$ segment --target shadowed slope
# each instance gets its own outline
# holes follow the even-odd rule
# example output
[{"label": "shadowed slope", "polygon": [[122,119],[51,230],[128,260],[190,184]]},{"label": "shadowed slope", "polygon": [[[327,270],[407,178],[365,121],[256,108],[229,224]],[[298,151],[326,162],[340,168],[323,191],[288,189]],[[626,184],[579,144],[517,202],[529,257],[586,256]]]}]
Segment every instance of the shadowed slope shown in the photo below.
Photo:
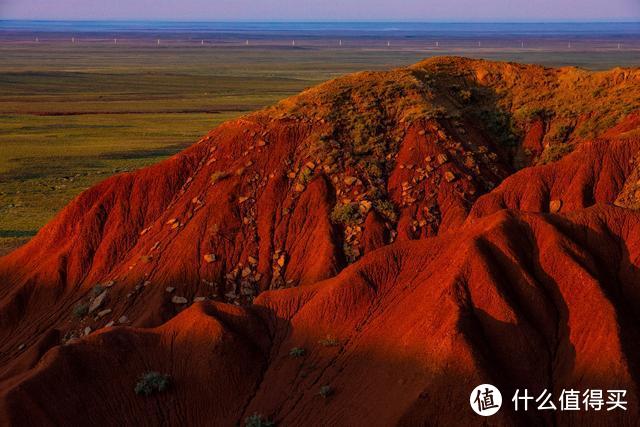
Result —
[{"label": "shadowed slope", "polygon": [[[427,420],[440,425],[467,425],[477,419],[466,404],[469,390],[483,381],[499,385],[505,397],[522,387],[539,394],[545,387],[559,396],[561,389],[618,388],[627,389],[630,411],[586,416],[582,413],[511,413],[507,406],[494,421],[506,424],[535,421],[538,416],[595,425],[602,420],[619,425],[631,425],[637,414],[637,358],[636,299],[631,299],[639,274],[633,263],[640,247],[619,246],[640,232],[640,215],[614,207],[595,207],[568,217],[502,211],[458,232],[420,241],[398,243],[372,253],[334,278],[309,287],[263,293],[250,308],[241,309],[222,304],[196,304],[156,330],[113,328],[50,351],[35,368],[4,383],[3,413],[17,424],[27,410],[35,417],[72,425],[95,419],[100,425],[117,425],[132,419],[146,419],[148,423],[213,420],[218,425],[230,425],[257,411],[285,425],[365,425],[419,424]],[[145,399],[134,396],[133,386],[139,373],[151,369],[172,374],[175,389],[162,396]],[[46,403],[53,400],[88,408],[72,419],[68,407]],[[326,400],[317,394],[322,385],[330,385],[335,393]],[[299,359],[288,354],[293,347],[306,349]]]}]

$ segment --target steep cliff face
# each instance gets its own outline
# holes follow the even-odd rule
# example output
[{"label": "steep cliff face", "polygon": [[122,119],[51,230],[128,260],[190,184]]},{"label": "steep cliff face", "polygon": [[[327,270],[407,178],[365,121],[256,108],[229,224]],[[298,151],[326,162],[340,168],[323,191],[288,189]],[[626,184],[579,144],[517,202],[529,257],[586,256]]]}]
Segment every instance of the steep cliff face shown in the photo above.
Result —
[{"label": "steep cliff face", "polygon": [[[41,423],[119,425],[127,421],[232,425],[257,411],[284,425],[314,425],[467,424],[477,420],[467,405],[469,391],[482,382],[496,383],[509,394],[516,388],[559,391],[563,388],[626,388],[631,411],[588,418],[587,423],[631,424],[637,413],[637,340],[640,216],[635,209],[638,176],[640,71],[619,69],[600,73],[455,58],[440,58],[389,72],[356,74],[328,82],[268,109],[219,126],[187,150],[155,166],[108,179],[77,197],[28,244],[0,260],[0,418],[18,425],[28,420]],[[149,370],[170,373],[174,384],[167,393],[149,398],[137,397],[132,389],[140,373]],[[583,422],[580,414],[520,414],[504,410],[496,422]]]}]

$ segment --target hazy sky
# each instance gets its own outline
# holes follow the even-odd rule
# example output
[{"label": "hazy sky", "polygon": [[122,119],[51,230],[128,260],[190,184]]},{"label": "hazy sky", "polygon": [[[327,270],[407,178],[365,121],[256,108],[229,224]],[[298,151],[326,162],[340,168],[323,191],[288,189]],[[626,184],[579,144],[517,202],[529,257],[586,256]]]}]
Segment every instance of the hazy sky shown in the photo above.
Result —
[{"label": "hazy sky", "polygon": [[612,20],[640,20],[640,0],[0,0],[0,19],[120,19],[213,20],[408,20],[434,21],[541,21]]}]

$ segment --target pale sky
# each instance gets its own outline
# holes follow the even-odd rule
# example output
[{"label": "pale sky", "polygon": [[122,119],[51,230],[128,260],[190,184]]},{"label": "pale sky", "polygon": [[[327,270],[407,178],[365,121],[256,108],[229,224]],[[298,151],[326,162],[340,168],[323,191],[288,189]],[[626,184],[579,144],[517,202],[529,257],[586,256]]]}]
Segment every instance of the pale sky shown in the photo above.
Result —
[{"label": "pale sky", "polygon": [[202,20],[383,20],[444,21],[468,22],[473,21],[558,21],[625,20],[640,21],[640,0],[50,0],[49,0],[0,0],[0,19],[91,19]]}]

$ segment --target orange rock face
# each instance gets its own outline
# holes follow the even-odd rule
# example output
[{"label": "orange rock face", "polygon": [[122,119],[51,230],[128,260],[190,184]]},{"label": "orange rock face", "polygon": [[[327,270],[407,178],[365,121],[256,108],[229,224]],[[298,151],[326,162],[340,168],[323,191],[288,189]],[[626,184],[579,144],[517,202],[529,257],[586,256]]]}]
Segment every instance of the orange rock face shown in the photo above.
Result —
[{"label": "orange rock face", "polygon": [[[597,73],[444,57],[390,72],[357,74],[329,82],[264,111],[222,125],[187,150],[155,166],[110,178],[79,196],[27,244],[0,260],[0,424],[125,425],[137,419],[152,425],[236,425],[255,413],[283,425],[475,425],[479,419],[469,406],[469,394],[477,384],[492,383],[502,390],[505,405],[490,421],[497,425],[541,424],[632,425],[638,417],[640,213],[634,209],[640,139],[638,113],[640,73],[635,69]],[[563,389],[625,389],[628,411],[576,412],[515,412],[509,402],[515,390],[526,388],[537,395],[546,388],[557,398]],[[169,389],[151,396],[135,395],[136,381],[148,370],[171,376]],[[570,97],[572,111],[552,110]],[[589,94],[603,87],[596,104]],[[625,114],[610,113],[623,104]]]}]

